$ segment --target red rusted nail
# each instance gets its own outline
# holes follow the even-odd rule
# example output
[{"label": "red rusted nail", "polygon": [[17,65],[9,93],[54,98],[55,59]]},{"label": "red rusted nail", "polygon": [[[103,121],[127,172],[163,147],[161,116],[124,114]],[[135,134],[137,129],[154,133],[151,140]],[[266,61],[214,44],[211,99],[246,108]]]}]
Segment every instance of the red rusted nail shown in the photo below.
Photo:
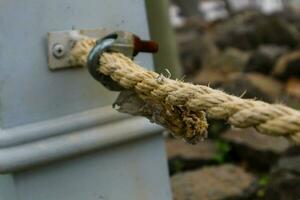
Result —
[{"label": "red rusted nail", "polygon": [[157,43],[154,41],[150,41],[142,40],[138,37],[134,35],[134,51],[133,53],[135,57],[139,52],[142,52],[155,53],[157,52],[159,48],[158,43]]}]

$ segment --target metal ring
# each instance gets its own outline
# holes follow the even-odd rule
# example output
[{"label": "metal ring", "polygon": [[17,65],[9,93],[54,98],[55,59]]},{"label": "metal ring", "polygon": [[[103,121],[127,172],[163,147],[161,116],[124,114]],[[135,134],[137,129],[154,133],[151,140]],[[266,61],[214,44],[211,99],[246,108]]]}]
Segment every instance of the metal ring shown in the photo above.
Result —
[{"label": "metal ring", "polygon": [[99,61],[100,57],[105,51],[109,51],[109,49],[111,46],[116,40],[118,36],[117,34],[112,34],[105,37],[98,40],[97,40],[96,44],[93,48],[89,53],[87,60],[87,66],[89,71],[93,78],[100,82],[107,88],[110,90],[115,91],[120,91],[124,89],[123,87],[122,87],[109,76],[103,74],[99,72]]}]

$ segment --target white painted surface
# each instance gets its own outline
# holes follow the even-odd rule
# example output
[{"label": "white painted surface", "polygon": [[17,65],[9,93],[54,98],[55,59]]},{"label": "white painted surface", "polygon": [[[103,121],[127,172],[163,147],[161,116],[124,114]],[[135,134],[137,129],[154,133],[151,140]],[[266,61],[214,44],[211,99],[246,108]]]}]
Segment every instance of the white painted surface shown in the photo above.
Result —
[{"label": "white painted surface", "polygon": [[[110,92],[92,78],[86,69],[63,70],[59,72],[50,72],[47,65],[47,46],[46,39],[48,31],[68,30],[74,28],[89,28],[104,27],[133,32],[145,39],[149,38],[146,13],[144,1],[138,0],[127,0],[123,1],[115,0],[91,0],[87,1],[77,0],[28,0],[24,1],[16,0],[1,0],[0,5],[0,91],[0,128],[8,128],[34,122],[51,119],[96,108],[103,106],[110,105],[117,93]],[[149,54],[144,54],[136,58],[140,64],[152,68],[152,56]]]}]

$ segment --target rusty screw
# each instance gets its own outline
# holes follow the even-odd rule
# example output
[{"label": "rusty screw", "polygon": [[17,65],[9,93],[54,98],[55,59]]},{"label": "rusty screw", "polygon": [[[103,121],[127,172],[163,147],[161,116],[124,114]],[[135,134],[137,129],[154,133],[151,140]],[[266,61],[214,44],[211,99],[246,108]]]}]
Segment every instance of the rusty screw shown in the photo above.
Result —
[{"label": "rusty screw", "polygon": [[140,52],[155,53],[157,52],[159,48],[158,43],[157,43],[154,41],[141,40],[138,36],[134,35],[133,37],[134,41],[134,49],[133,56],[135,56]]}]

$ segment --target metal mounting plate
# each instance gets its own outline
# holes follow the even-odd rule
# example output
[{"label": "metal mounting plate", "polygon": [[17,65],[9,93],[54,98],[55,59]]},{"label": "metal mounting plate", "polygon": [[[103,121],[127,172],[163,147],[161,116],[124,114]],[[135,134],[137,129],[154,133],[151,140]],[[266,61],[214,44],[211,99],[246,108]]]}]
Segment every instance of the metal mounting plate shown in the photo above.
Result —
[{"label": "metal mounting plate", "polygon": [[98,28],[96,29],[90,29],[70,30],[62,31],[48,32],[48,65],[49,69],[54,70],[78,67],[76,66],[71,66],[69,62],[68,61],[68,57],[71,50],[74,46],[76,42],[77,41],[86,37],[98,39],[105,36],[113,31],[105,28]]}]

